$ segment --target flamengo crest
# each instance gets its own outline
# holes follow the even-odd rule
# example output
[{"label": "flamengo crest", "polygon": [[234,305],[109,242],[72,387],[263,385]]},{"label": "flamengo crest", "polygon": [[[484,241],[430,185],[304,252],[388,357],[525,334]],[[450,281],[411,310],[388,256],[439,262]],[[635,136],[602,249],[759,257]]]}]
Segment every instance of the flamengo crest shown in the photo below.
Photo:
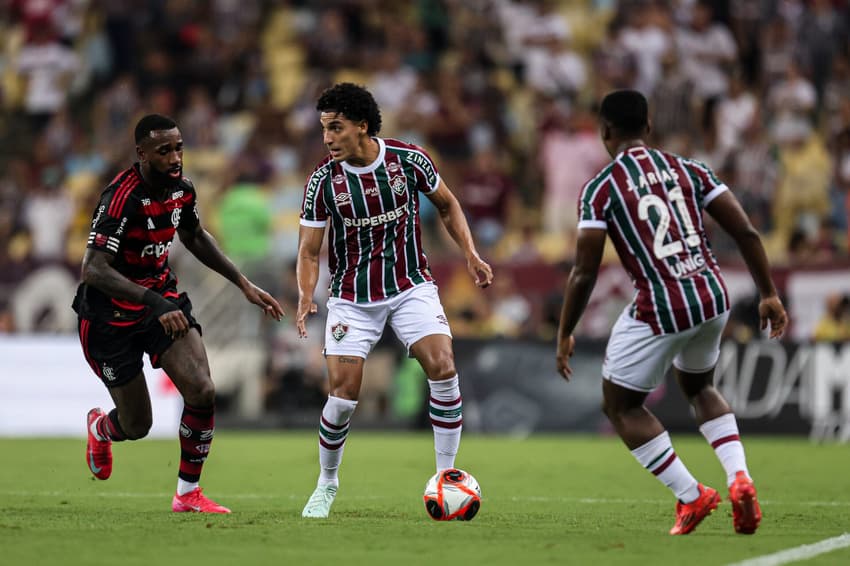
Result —
[{"label": "flamengo crest", "polygon": [[331,334],[335,341],[340,342],[346,335],[348,330],[348,326],[339,322],[331,327]]}]

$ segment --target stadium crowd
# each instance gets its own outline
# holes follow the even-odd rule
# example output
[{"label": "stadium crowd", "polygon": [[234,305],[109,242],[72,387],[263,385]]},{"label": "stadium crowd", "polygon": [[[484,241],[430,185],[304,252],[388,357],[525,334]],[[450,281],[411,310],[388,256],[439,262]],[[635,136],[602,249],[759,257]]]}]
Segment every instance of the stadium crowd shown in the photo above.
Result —
[{"label": "stadium crowd", "polygon": [[[850,3],[845,0],[525,0],[309,1],[215,0],[0,0],[0,332],[73,331],[75,320],[70,305],[95,201],[110,179],[135,157],[130,128],[143,113],[156,112],[174,117],[185,139],[185,171],[198,188],[201,213],[226,251],[252,277],[276,292],[294,313],[293,270],[303,183],[324,152],[314,102],[321,89],[345,79],[369,87],[383,110],[383,135],[422,144],[433,154],[449,187],[460,197],[483,254],[497,266],[496,285],[488,299],[475,299],[453,269],[463,270],[426,199],[423,205],[425,236],[457,336],[554,336],[564,272],[574,248],[576,199],[582,184],[609,159],[597,136],[594,109],[600,97],[613,88],[636,88],[650,98],[656,145],[706,161],[731,186],[764,236],[774,265],[791,269],[847,262],[850,179]],[[289,322],[271,335],[280,358],[296,356]],[[850,339],[847,303],[839,298],[828,316],[839,316],[838,339]],[[713,248],[723,264],[740,263],[732,244],[716,235]],[[177,270],[191,281],[192,263]],[[184,259],[177,249],[171,262]]]}]

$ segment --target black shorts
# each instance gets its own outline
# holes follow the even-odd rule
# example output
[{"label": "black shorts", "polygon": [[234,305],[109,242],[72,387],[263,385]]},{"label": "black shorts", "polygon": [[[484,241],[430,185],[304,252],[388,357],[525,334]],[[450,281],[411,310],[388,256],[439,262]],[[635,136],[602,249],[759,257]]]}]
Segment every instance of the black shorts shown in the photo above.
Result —
[{"label": "black shorts", "polygon": [[[161,355],[173,344],[174,340],[166,334],[159,320],[150,316],[135,323],[128,325],[116,325],[114,321],[92,320],[80,317],[78,321],[79,335],[84,355],[90,367],[108,388],[123,385],[138,375],[143,369],[142,355],[148,353],[152,367],[158,368]],[[200,333],[202,328],[192,315],[192,306],[187,294],[184,292],[175,298],[166,298],[179,306],[185,315],[191,328],[197,328]]]}]

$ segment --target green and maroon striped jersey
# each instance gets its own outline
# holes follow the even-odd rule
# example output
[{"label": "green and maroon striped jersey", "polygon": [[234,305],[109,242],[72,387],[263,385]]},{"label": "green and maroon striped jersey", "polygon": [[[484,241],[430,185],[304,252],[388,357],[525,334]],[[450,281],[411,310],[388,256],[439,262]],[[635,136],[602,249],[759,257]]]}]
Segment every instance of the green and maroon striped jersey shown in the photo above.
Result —
[{"label": "green and maroon striped jersey", "polygon": [[329,296],[360,303],[376,301],[388,298],[412,287],[433,280],[421,243],[419,209],[419,194],[436,191],[441,181],[435,164],[422,148],[393,139],[375,138],[379,145],[379,155],[373,163],[363,167],[355,167],[345,162],[336,162],[329,156],[318,165],[306,183],[301,213],[301,224],[310,227],[329,227],[328,246],[331,277]]},{"label": "green and maroon striped jersey", "polygon": [[650,325],[656,335],[682,331],[725,312],[730,307],[726,287],[704,229],[702,211],[711,201],[728,188],[702,163],[641,145],[625,150],[583,187],[579,202],[579,228],[599,228],[607,230],[624,267],[630,275],[636,290],[636,296],[630,307],[631,316]]}]

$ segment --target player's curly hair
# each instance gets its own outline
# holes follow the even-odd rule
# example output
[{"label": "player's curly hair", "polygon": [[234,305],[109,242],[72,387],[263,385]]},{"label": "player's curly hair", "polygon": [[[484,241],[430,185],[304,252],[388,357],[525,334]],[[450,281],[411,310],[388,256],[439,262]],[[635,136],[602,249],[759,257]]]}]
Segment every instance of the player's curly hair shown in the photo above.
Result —
[{"label": "player's curly hair", "polygon": [[319,112],[330,112],[339,113],[354,122],[366,121],[368,125],[367,135],[374,136],[380,131],[382,123],[380,110],[371,93],[364,87],[352,83],[344,82],[335,85],[323,91],[318,100],[316,108]]}]

